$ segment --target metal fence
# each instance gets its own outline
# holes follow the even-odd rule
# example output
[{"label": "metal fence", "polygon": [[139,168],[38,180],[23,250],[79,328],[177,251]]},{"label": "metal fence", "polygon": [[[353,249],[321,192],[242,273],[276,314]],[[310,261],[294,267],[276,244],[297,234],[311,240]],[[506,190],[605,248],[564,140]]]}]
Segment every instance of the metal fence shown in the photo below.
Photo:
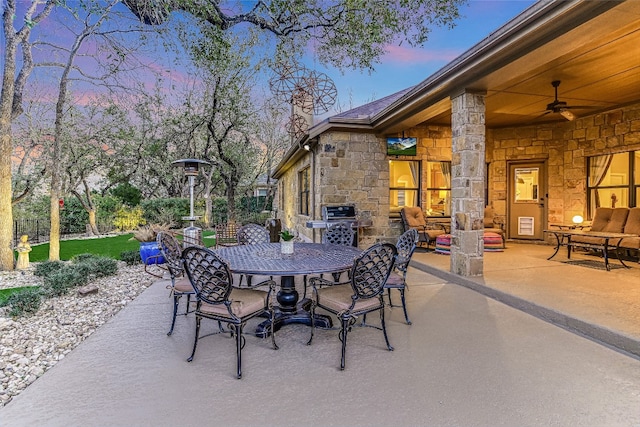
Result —
[{"label": "metal fence", "polygon": [[[49,241],[50,227],[50,220],[48,219],[18,219],[14,220],[13,233],[14,247],[18,244],[20,237],[25,234],[29,236],[29,241],[31,244],[38,243],[44,243]],[[107,233],[113,230],[113,225],[107,222],[103,223],[98,222],[97,226],[100,233]],[[79,234],[77,233],[73,233],[67,228],[61,226],[60,235],[61,239]]]}]

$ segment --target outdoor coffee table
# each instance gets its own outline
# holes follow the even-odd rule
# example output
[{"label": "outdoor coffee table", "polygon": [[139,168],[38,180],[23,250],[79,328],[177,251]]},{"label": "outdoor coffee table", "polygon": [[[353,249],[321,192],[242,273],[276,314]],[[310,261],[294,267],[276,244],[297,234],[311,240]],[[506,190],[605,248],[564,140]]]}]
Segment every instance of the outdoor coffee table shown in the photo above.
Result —
[{"label": "outdoor coffee table", "polygon": [[[216,253],[227,262],[231,271],[236,274],[274,276],[280,276],[281,285],[276,297],[279,305],[276,309],[276,319],[273,326],[276,331],[282,326],[292,323],[299,323],[310,325],[311,321],[308,311],[310,300],[306,298],[299,302],[299,294],[296,290],[294,280],[296,275],[322,274],[342,271],[350,269],[353,265],[354,260],[361,252],[358,248],[349,246],[309,243],[294,243],[294,254],[281,254],[280,243],[262,243],[264,244],[241,245],[216,249]],[[330,316],[316,315],[315,322],[318,327],[330,328],[332,324]],[[269,334],[269,322],[263,322],[256,331],[257,336],[263,337]]]},{"label": "outdoor coffee table", "polygon": [[[559,251],[561,246],[567,246],[567,258],[570,260],[572,248],[577,247],[596,249],[597,250],[602,250],[605,268],[609,272],[611,268],[609,262],[609,252],[610,248],[614,248],[617,257],[621,264],[626,268],[631,268],[625,264],[623,260],[619,255],[620,243],[623,238],[638,237],[636,234],[608,232],[587,231],[580,229],[550,229],[543,231],[555,234],[556,240],[556,245],[554,253],[546,259],[551,260]],[[572,241],[572,236],[580,236],[593,237],[602,239],[602,244],[596,244],[576,242]],[[611,245],[609,241],[613,239],[617,241],[616,245]]]}]

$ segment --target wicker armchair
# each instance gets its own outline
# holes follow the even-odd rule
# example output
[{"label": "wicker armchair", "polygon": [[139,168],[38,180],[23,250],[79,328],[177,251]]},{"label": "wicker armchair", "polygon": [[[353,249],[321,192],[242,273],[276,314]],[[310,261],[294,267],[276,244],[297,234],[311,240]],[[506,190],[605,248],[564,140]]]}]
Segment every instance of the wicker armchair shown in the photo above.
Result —
[{"label": "wicker armchair", "polygon": [[[197,299],[196,314],[196,326],[194,342],[192,352],[187,361],[191,362],[194,358],[199,338],[201,322],[203,318],[215,320],[228,324],[231,336],[235,336],[236,345],[237,379],[242,378],[241,361],[241,355],[245,342],[243,334],[243,329],[248,320],[267,313],[271,323],[271,337],[273,349],[278,349],[275,339],[274,314],[271,298],[271,294],[275,288],[275,281],[269,280],[259,283],[251,289],[240,289],[232,287],[232,276],[227,264],[212,251],[202,247],[188,247],[183,252],[184,265],[188,276],[195,289]],[[265,286],[269,287],[267,291],[254,289]]]},{"label": "wicker armchair", "polygon": [[178,311],[179,301],[181,297],[186,295],[187,299],[185,312],[181,314],[186,315],[191,312],[189,309],[191,296],[195,295],[195,291],[189,280],[184,273],[183,261],[181,257],[182,249],[176,238],[168,232],[160,231],[157,235],[157,244],[166,262],[166,266],[171,278],[171,284],[170,289],[173,300],[173,310],[171,326],[167,335],[172,335],[174,328]]},{"label": "wicker armchair", "polygon": [[428,223],[425,218],[422,209],[419,207],[405,207],[400,210],[404,233],[410,229],[415,229],[418,233],[418,244],[426,244],[427,250],[433,241],[434,245],[437,237],[438,236],[446,233],[444,224],[434,223]]},{"label": "wicker armchair", "polygon": [[338,283],[326,280],[320,277],[314,277],[309,280],[313,290],[312,302],[310,311],[311,319],[311,335],[307,344],[312,344],[315,328],[315,312],[317,308],[323,309],[337,316],[341,323],[339,337],[342,343],[341,370],[345,368],[346,345],[348,333],[356,322],[357,317],[375,311],[380,311],[381,326],[388,350],[392,351],[394,347],[390,345],[386,329],[384,313],[384,285],[392,269],[397,252],[393,245],[386,243],[374,245],[362,253],[354,262],[351,272],[351,278],[349,282]]}]

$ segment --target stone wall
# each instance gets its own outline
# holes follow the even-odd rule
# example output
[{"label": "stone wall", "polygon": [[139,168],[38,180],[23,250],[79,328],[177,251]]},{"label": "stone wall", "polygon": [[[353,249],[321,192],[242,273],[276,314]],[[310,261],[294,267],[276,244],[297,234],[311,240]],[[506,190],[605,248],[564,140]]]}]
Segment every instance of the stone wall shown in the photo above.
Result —
[{"label": "stone wall", "polygon": [[359,237],[360,247],[365,248],[379,241],[385,241],[397,235],[390,226],[389,217],[389,173],[385,139],[368,133],[328,132],[320,136],[316,152],[316,166],[315,175],[316,189],[323,189],[316,192],[315,204],[318,220],[321,214],[321,205],[355,204],[358,215],[364,219],[371,219],[374,226],[362,230]]},{"label": "stone wall", "polygon": [[574,215],[582,215],[586,214],[587,157],[598,155],[640,150],[640,104],[625,108],[583,117],[570,122],[562,120],[556,123],[515,128],[491,129],[487,132],[487,160],[490,164],[489,199],[499,215],[505,216],[507,207],[507,181],[508,175],[507,162],[522,160],[546,160],[548,168],[548,215],[547,219],[549,223],[569,223]]},{"label": "stone wall", "polygon": [[[486,129],[486,160],[489,164],[489,199],[499,216],[505,218],[507,209],[507,163],[511,161],[545,160],[548,167],[548,223],[570,222],[573,215],[586,213],[586,157],[595,155],[640,150],[640,104],[629,107],[568,121],[514,128]],[[355,203],[361,217],[373,219],[373,226],[360,234],[360,247],[366,247],[378,241],[393,241],[402,231],[399,218],[389,218],[389,172],[385,138],[369,133],[335,132],[322,134],[315,149],[289,169],[279,181],[278,194],[278,215],[286,227],[295,229],[304,239],[320,241],[320,232],[305,228],[306,220],[321,219],[321,205]],[[451,128],[443,126],[420,125],[406,130],[404,135],[418,137],[417,157],[399,156],[398,160],[451,161]],[[308,166],[312,167],[312,206],[310,216],[299,216],[299,203],[298,172]],[[427,200],[424,191],[420,200]]]}]

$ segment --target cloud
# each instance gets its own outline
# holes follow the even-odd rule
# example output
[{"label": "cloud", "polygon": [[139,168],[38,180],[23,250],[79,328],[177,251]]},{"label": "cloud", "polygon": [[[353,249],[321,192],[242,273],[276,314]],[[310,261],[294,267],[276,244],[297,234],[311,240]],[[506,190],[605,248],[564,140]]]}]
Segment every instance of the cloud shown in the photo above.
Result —
[{"label": "cloud", "polygon": [[459,56],[461,52],[453,49],[432,49],[405,47],[393,45],[389,45],[386,49],[387,52],[382,59],[382,62],[385,63],[390,61],[396,63],[409,63],[413,65],[417,63],[440,62],[449,62]]}]

